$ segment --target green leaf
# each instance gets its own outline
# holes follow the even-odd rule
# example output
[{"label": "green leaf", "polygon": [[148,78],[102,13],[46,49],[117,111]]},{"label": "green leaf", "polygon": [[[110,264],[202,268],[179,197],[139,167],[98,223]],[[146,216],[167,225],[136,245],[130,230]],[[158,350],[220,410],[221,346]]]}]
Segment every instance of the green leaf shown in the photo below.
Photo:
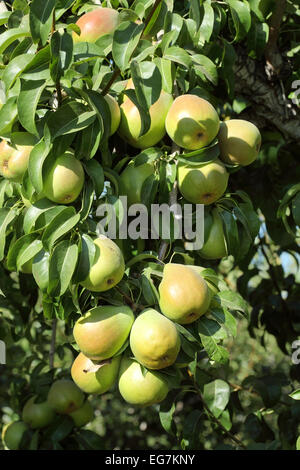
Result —
[{"label": "green leaf", "polygon": [[7,136],[7,134],[9,134],[11,130],[11,126],[12,126],[18,114],[17,105],[15,96],[11,96],[3,105],[0,110],[0,135],[3,136]]},{"label": "green leaf", "polygon": [[44,292],[47,290],[49,283],[49,271],[50,253],[42,249],[35,257],[33,261],[32,270],[33,276],[39,288]]},{"label": "green leaf", "polygon": [[[87,127],[93,123],[96,119],[96,115],[95,111],[89,111],[87,107],[77,101],[73,101],[61,106],[56,112],[51,113],[45,125],[45,130],[49,132],[49,136],[50,136],[52,140],[62,135],[73,133],[77,132]],[[47,135],[45,140],[49,140]]]},{"label": "green leaf", "polygon": [[86,162],[83,162],[83,165],[87,173],[91,179],[93,183],[94,187],[97,197],[98,197],[102,194],[104,187],[104,174],[102,166],[95,160],[90,160]]},{"label": "green leaf", "polygon": [[73,41],[72,37],[68,32],[64,31],[55,31],[51,37],[50,44],[51,57],[50,66],[50,74],[53,81],[57,83],[64,74],[64,73],[70,66],[72,62],[73,58]]},{"label": "green leaf", "polygon": [[213,32],[214,26],[214,10],[211,5],[211,1],[205,1],[202,6],[203,10],[203,14],[200,28],[200,40],[202,44],[209,41]]},{"label": "green leaf", "polygon": [[80,214],[76,214],[74,207],[67,207],[56,216],[49,224],[46,228],[43,234],[42,240],[44,248],[48,251],[50,251],[56,241],[67,233],[74,228],[80,219]]},{"label": "green leaf", "polygon": [[250,29],[251,25],[251,16],[250,9],[249,5],[247,1],[233,0],[226,0],[226,3],[229,5],[236,33],[235,37],[235,41],[238,41],[245,37]]},{"label": "green leaf", "polygon": [[31,61],[34,56],[34,54],[23,54],[18,56],[11,60],[4,70],[3,74],[2,79],[5,85],[6,92],[9,92],[8,91],[25,68]]},{"label": "green leaf", "polygon": [[37,43],[41,41],[42,45],[45,45],[51,30],[52,22],[52,14],[55,7],[56,0],[43,0],[42,2],[39,0],[33,0],[30,6],[29,21],[31,34],[34,42]]},{"label": "green leaf", "polygon": [[237,224],[236,220],[232,214],[232,213],[225,210],[219,212],[219,214],[222,219],[227,248],[227,252],[235,257],[237,257],[239,253],[239,237]]},{"label": "green leaf", "polygon": [[218,344],[220,340],[224,339],[224,331],[217,322],[203,317],[198,320],[198,331],[202,344],[211,360],[215,361],[219,363],[224,364],[228,361],[229,355],[228,351],[224,348]]},{"label": "green leaf", "polygon": [[78,253],[78,249],[77,245],[69,241],[65,240],[56,245],[50,258],[49,273],[49,281],[48,294],[53,296],[58,297],[64,294],[68,288],[72,278],[77,263]]},{"label": "green leaf", "polygon": [[300,388],[294,391],[290,394],[288,395],[295,400],[300,400]]},{"label": "green leaf", "polygon": [[233,316],[227,309],[223,309],[215,307],[210,307],[209,310],[212,315],[219,324],[224,327],[226,331],[227,331],[234,337],[236,336],[237,332],[237,322],[235,318]]},{"label": "green leaf", "polygon": [[41,240],[37,239],[35,239],[27,246],[23,246],[22,250],[19,252],[16,261],[16,265],[18,272],[22,267],[23,265],[34,258],[42,249],[42,244]]},{"label": "green leaf", "polygon": [[166,432],[170,434],[174,434],[174,426],[173,415],[175,411],[176,407],[173,397],[168,396],[160,405],[159,414],[160,421],[162,426]]},{"label": "green leaf", "polygon": [[96,253],[96,247],[91,237],[86,234],[82,234],[79,245],[79,255],[78,264],[74,275],[74,279],[73,279],[75,283],[80,283],[86,279],[94,262]]},{"label": "green leaf", "polygon": [[97,115],[101,133],[101,140],[106,140],[109,138],[111,127],[111,116],[108,104],[104,98],[99,92],[92,90],[87,90],[82,94],[87,100],[90,105]]},{"label": "green leaf", "polygon": [[35,80],[39,80],[43,79],[44,80],[50,78],[49,68],[50,54],[50,46],[48,45],[42,49],[37,52],[36,53],[29,63],[25,68],[22,73],[22,78],[32,81]]},{"label": "green leaf", "polygon": [[29,161],[28,171],[31,182],[38,194],[42,192],[43,188],[43,176],[42,172],[44,163],[46,159],[50,152],[51,148],[43,139],[37,144],[35,145],[30,154]]},{"label": "green leaf", "polygon": [[171,61],[167,59],[158,57],[154,57],[154,62],[157,66],[160,72],[162,81],[162,89],[166,92],[172,94],[173,92],[173,87],[175,76],[176,71],[175,64]]},{"label": "green leaf", "polygon": [[[37,233],[32,233],[23,236],[19,238],[12,244],[10,246],[7,257],[7,263],[8,269],[13,270],[20,268],[20,264],[18,261],[22,254],[28,250],[30,246],[37,240]],[[40,249],[42,249],[42,245],[38,243],[33,245],[33,253],[36,246]],[[24,257],[26,260],[26,252]],[[32,255],[34,256],[37,252]]]},{"label": "green leaf", "polygon": [[27,80],[21,79],[21,89],[20,94],[18,100],[18,116],[21,123],[24,128],[29,132],[37,136],[39,135],[36,126],[35,117],[36,111],[42,92],[46,87],[48,83],[44,80]]},{"label": "green leaf", "polygon": [[146,61],[139,63],[133,60],[130,66],[132,79],[134,84],[136,96],[140,105],[146,110],[159,99],[161,93],[162,85],[162,80],[160,72],[157,66],[152,62]]},{"label": "green leaf", "polygon": [[200,433],[201,418],[204,413],[197,409],[193,409],[185,418],[184,421],[182,435],[185,443],[184,448],[193,449],[197,448],[197,445],[199,441]]},{"label": "green leaf", "polygon": [[30,36],[30,33],[28,29],[23,27],[18,27],[20,28],[15,28],[9,29],[0,35],[0,55],[4,52],[7,47],[15,41],[22,37]]},{"label": "green leaf", "polygon": [[203,55],[199,54],[193,54],[192,59],[194,63],[194,68],[196,72],[202,79],[206,79],[215,85],[219,84],[218,83],[218,77],[217,68],[215,64],[207,57]]},{"label": "green leaf", "polygon": [[188,53],[183,49],[177,46],[174,46],[170,47],[165,50],[163,58],[180,64],[188,68],[190,67],[192,63],[192,59]]},{"label": "green leaf", "polygon": [[6,232],[9,225],[13,220],[17,217],[18,213],[15,209],[2,208],[1,210],[0,208],[0,261],[2,261],[4,257],[5,244],[6,240]]},{"label": "green leaf", "polygon": [[25,234],[27,234],[34,230],[36,222],[41,215],[47,211],[57,206],[53,203],[47,199],[40,199],[35,203],[30,206],[26,212],[23,223],[23,227]]},{"label": "green leaf", "polygon": [[124,93],[133,103],[137,108],[139,112],[141,119],[141,128],[139,137],[147,133],[146,132],[150,129],[151,123],[151,119],[150,114],[148,109],[141,106],[138,100],[135,91],[136,90],[130,89],[124,91]]},{"label": "green leaf", "polygon": [[245,314],[246,315],[248,315],[248,305],[246,301],[241,297],[241,295],[236,292],[230,291],[222,291],[217,294],[214,298],[219,299],[220,302],[222,307],[228,308],[230,310],[239,311]]},{"label": "green leaf", "polygon": [[138,43],[144,28],[143,24],[138,25],[133,22],[126,21],[121,23],[115,31],[113,37],[112,55],[116,65],[120,68],[121,72],[124,72],[128,66],[132,55]]},{"label": "green leaf", "polygon": [[223,380],[218,379],[214,381],[204,385],[203,397],[205,402],[215,417],[218,418],[225,409],[229,401],[230,395],[230,386]]},{"label": "green leaf", "polygon": [[300,436],[299,436],[296,443],[296,450],[300,450]]}]

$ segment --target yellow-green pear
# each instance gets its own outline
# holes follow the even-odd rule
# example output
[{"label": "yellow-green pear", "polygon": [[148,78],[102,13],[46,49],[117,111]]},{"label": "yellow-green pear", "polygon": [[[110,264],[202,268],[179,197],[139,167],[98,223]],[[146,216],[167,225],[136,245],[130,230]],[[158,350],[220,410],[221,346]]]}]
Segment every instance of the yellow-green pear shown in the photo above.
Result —
[{"label": "yellow-green pear", "polygon": [[127,196],[128,207],[133,204],[142,203],[141,196],[142,187],[145,181],[150,175],[154,173],[154,168],[152,164],[148,163],[144,163],[135,167],[134,161],[130,161],[128,165],[120,175],[120,191],[119,195]]},{"label": "yellow-green pear", "polygon": [[[121,121],[118,132],[122,138],[135,148],[144,149],[156,145],[164,136],[166,132],[165,127],[165,120],[170,107],[173,101],[172,95],[162,90],[160,96],[156,102],[151,105],[149,110],[151,121],[151,125],[149,130],[144,135],[140,137],[141,125],[141,119],[139,111],[135,105],[126,95],[120,107],[121,113]],[[129,80],[126,88],[134,88],[132,80]]]},{"label": "yellow-green pear", "polygon": [[111,125],[110,136],[114,134],[117,130],[120,124],[121,116],[120,109],[118,104],[115,98],[108,94],[107,93],[104,97],[109,107],[110,112],[111,116]]},{"label": "yellow-green pear", "polygon": [[197,150],[211,143],[218,133],[220,123],[218,115],[214,107],[206,100],[195,95],[189,94],[185,94],[176,98],[168,112],[165,123],[167,132],[170,138],[179,146],[189,150]]},{"label": "yellow-green pear", "polygon": [[80,284],[93,292],[101,292],[109,290],[120,282],[123,277],[125,269],[125,263],[123,255],[120,249],[116,243],[104,235],[100,235],[94,242],[96,247],[96,253],[94,262],[90,269],[89,276]]},{"label": "yellow-green pear", "polygon": [[52,385],[48,393],[47,402],[57,413],[62,414],[68,414],[72,412],[81,407],[84,401],[84,396],[83,392],[79,389],[75,383],[70,380],[64,379],[55,381]]},{"label": "yellow-green pear", "polygon": [[130,337],[130,344],[132,352],[138,361],[146,367],[150,369],[161,369],[170,366],[175,362],[181,346],[180,338],[175,325],[173,322],[153,309],[150,308],[143,311],[136,319],[132,327]]},{"label": "yellow-green pear", "polygon": [[163,277],[159,287],[160,301],[160,307],[163,314],[170,319],[180,324],[188,324],[193,322],[207,312],[211,300],[207,284],[200,274],[190,267],[181,264],[169,263],[164,266]]},{"label": "yellow-green pear", "polygon": [[36,141],[34,137],[29,134],[23,133],[19,133],[21,137],[18,140],[15,147],[11,146],[6,140],[3,140],[0,145],[0,174],[6,178],[16,182],[21,182],[24,175],[28,167],[29,159],[31,151]]},{"label": "yellow-green pear", "polygon": [[217,159],[210,163],[204,165],[192,166],[180,163],[178,167],[178,181],[179,189],[182,195],[187,201],[198,204],[208,205],[218,200],[224,193],[227,187],[229,175],[225,167],[221,161]]},{"label": "yellow-green pear", "polygon": [[4,426],[2,433],[2,440],[6,448],[10,450],[18,450],[24,434],[29,428],[28,427],[24,422],[20,421],[16,421]]},{"label": "yellow-green pear", "polygon": [[112,357],[121,349],[128,337],[134,321],[134,315],[131,309],[127,306],[107,306],[95,307],[89,311],[76,322],[73,332],[75,340],[79,348],[84,355],[93,360],[104,360]]},{"label": "yellow-green pear", "polygon": [[239,119],[233,119],[222,122],[220,127],[219,136],[218,134],[220,153],[220,158],[226,163],[233,164],[237,164],[242,166],[246,166],[252,163],[257,158],[261,144],[261,135],[259,129],[252,123],[248,121]]},{"label": "yellow-green pear", "polygon": [[117,379],[120,363],[121,355],[105,360],[101,363],[93,361],[87,357],[82,353],[80,353],[73,363],[71,370],[72,379],[81,390],[89,394],[102,394],[108,391],[113,385]]},{"label": "yellow-green pear", "polygon": [[22,418],[25,423],[29,425],[30,428],[35,429],[42,428],[47,426],[54,420],[55,414],[53,409],[49,406],[48,402],[36,403],[36,397],[34,396],[27,401],[23,409],[22,414]]},{"label": "yellow-green pear", "polygon": [[212,215],[205,216],[205,223],[209,224],[207,232],[207,237],[205,238],[203,247],[199,251],[199,255],[205,259],[220,259],[228,256],[224,233],[223,224],[222,220],[220,216],[217,208],[212,210]]},{"label": "yellow-green pear", "polygon": [[77,159],[76,159],[71,151],[66,151],[64,154],[55,159],[50,169],[44,177],[43,194],[50,200],[56,203],[65,204],[69,204],[76,200],[82,190],[84,182],[84,171],[81,162]]},{"label": "yellow-green pear", "polygon": [[94,419],[94,410],[91,404],[87,399],[82,406],[82,407],[71,413],[70,414],[70,415],[73,420],[76,427],[83,427]]},{"label": "yellow-green pear", "polygon": [[98,39],[104,35],[113,33],[117,27],[119,23],[119,15],[118,11],[111,8],[106,8],[100,7],[93,10],[82,15],[76,23],[76,24],[80,29],[80,35],[75,32],[72,33],[74,43],[85,42],[94,43]]},{"label": "yellow-green pear", "polygon": [[133,405],[144,407],[159,403],[165,399],[169,391],[168,383],[157,372],[147,371],[144,375],[141,366],[138,362],[128,358],[124,358],[121,363],[119,379],[119,391],[125,401]]}]

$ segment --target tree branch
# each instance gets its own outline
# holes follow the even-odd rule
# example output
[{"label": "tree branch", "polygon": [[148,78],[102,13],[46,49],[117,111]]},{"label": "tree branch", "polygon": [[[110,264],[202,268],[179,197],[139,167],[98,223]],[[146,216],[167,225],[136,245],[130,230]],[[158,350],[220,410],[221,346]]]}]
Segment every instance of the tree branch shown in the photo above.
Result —
[{"label": "tree branch", "polygon": [[277,45],[278,35],[279,37],[280,25],[282,20],[286,5],[286,0],[277,0],[276,5],[270,20],[269,25],[269,35],[268,42],[265,49],[265,56],[267,64],[266,69],[267,75],[271,78],[279,73],[283,62]]}]

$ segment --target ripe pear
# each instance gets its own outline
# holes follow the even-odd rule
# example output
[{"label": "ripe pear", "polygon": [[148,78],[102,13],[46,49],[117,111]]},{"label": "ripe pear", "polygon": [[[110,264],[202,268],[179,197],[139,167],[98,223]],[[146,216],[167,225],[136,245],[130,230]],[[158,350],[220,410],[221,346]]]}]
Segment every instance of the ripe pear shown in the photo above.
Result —
[{"label": "ripe pear", "polygon": [[76,410],[81,407],[84,401],[84,393],[70,380],[62,379],[54,382],[51,387],[48,393],[47,402],[57,413],[62,414],[68,414]]},{"label": "ripe pear", "polygon": [[86,13],[82,16],[79,19],[76,23],[79,27],[81,31],[80,35],[74,32],[72,34],[74,43],[83,42],[88,42],[92,43],[96,42],[99,38],[106,34],[112,34],[118,26],[119,22],[119,14],[116,10],[109,8],[98,8]]},{"label": "ripe pear", "polygon": [[0,145],[0,174],[6,178],[16,182],[21,182],[24,175],[28,167],[29,159],[31,151],[35,143],[35,139],[29,134],[23,133],[19,133],[23,136],[20,141],[20,144],[18,144],[14,147],[9,144],[6,140],[3,140]]},{"label": "ripe pear", "polygon": [[218,134],[220,153],[220,158],[226,163],[233,164],[237,164],[242,166],[246,166],[252,163],[257,158],[261,144],[261,135],[259,129],[252,123],[248,121],[239,119],[233,119],[222,122],[220,127],[219,136]]},{"label": "ripe pear", "polygon": [[145,163],[135,167],[134,161],[130,161],[129,163],[120,176],[120,195],[126,195],[127,199],[128,207],[133,204],[142,203],[141,196],[142,187],[145,181],[150,175],[154,173],[154,169],[153,165],[149,163]]},{"label": "ripe pear", "polygon": [[89,275],[81,284],[86,288],[94,292],[101,292],[109,290],[120,282],[123,277],[125,269],[125,263],[123,255],[120,249],[116,243],[103,235],[100,235],[94,242],[96,246],[96,256],[93,264],[90,269]]},{"label": "ripe pear", "polygon": [[132,327],[130,337],[130,343],[131,349],[134,355],[139,362],[149,369],[161,369],[170,366],[175,362],[181,346],[179,334],[173,322],[153,309],[150,308],[143,311],[136,319]]},{"label": "ripe pear", "polygon": [[41,428],[48,426],[53,420],[55,416],[54,410],[51,408],[47,402],[36,403],[36,397],[31,397],[26,403],[23,409],[22,416],[23,421],[28,424],[30,428],[34,429]]},{"label": "ripe pear", "polygon": [[214,107],[206,100],[195,95],[189,94],[185,94],[176,98],[167,115],[165,124],[167,132],[170,138],[179,146],[189,150],[196,150],[208,145],[218,134],[220,123],[218,115]]},{"label": "ripe pear", "polygon": [[200,274],[190,267],[181,264],[169,263],[164,266],[163,277],[159,287],[160,299],[160,307],[163,314],[170,319],[180,324],[188,324],[193,322],[207,312],[210,302],[210,296],[207,284]]},{"label": "ripe pear", "polygon": [[194,166],[190,166],[183,164],[179,164],[178,169],[178,183],[180,192],[187,201],[194,203],[207,205],[211,204],[220,198],[224,193],[227,187],[229,175],[227,172],[225,166],[217,159],[212,162],[204,165]]},{"label": "ripe pear", "polygon": [[118,104],[115,98],[108,94],[107,93],[104,97],[104,98],[107,103],[108,104],[111,116],[111,125],[110,136],[114,134],[117,130],[119,126],[121,117],[120,109]]},{"label": "ripe pear", "polygon": [[95,362],[88,358],[82,353],[80,353],[73,363],[71,370],[72,379],[81,390],[89,394],[102,394],[108,391],[113,385],[116,382],[118,374],[121,356],[117,356],[110,359],[105,360],[102,364]]},{"label": "ripe pear", "polygon": [[[120,107],[121,113],[121,121],[119,131],[120,136],[132,146],[140,149],[144,149],[156,145],[164,136],[166,131],[165,128],[165,120],[170,107],[173,101],[172,95],[162,90],[160,96],[156,102],[151,105],[149,110],[151,121],[151,125],[149,130],[144,135],[140,137],[141,125],[141,118],[138,109],[130,99],[125,96],[124,100]],[[134,88],[133,83],[131,79],[125,88]]]},{"label": "ripe pear", "polygon": [[65,153],[54,160],[50,170],[44,178],[43,194],[50,200],[56,203],[65,204],[69,204],[76,200],[82,190],[84,182],[84,171],[81,162],[77,159],[76,159],[71,151],[66,151]]},{"label": "ripe pear", "polygon": [[73,332],[76,343],[85,356],[93,360],[104,360],[112,357],[121,349],[128,337],[134,320],[134,315],[131,309],[127,306],[107,306],[97,307],[90,310],[76,322]]},{"label": "ripe pear", "polygon": [[2,440],[6,448],[10,450],[18,450],[24,434],[29,428],[28,427],[24,422],[20,421],[16,421],[14,422],[7,424],[9,425],[4,426],[2,433]]},{"label": "ripe pear", "polygon": [[71,413],[70,414],[74,422],[76,427],[83,427],[94,419],[94,410],[91,404],[87,399],[82,406],[82,407]]},{"label": "ripe pear", "polygon": [[204,241],[204,245],[199,251],[200,256],[206,259],[220,259],[228,256],[224,233],[223,224],[222,220],[219,214],[218,209],[214,208],[212,212],[212,216],[205,216],[205,224],[208,223],[209,225],[207,238]]},{"label": "ripe pear", "polygon": [[168,383],[157,372],[147,371],[144,375],[140,364],[132,359],[124,358],[121,363],[119,379],[119,391],[125,401],[133,405],[136,405],[144,407],[159,403],[165,399],[169,391]]}]

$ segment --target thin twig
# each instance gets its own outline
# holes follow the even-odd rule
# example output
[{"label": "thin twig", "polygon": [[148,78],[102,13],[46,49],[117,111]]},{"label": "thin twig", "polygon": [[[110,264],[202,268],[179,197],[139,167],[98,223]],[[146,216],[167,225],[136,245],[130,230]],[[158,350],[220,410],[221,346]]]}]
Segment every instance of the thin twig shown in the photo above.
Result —
[{"label": "thin twig", "polygon": [[49,364],[51,370],[54,366],[54,365],[55,345],[56,341],[57,319],[54,319],[52,325],[51,343],[50,347],[49,360]]},{"label": "thin twig", "polygon": [[56,19],[55,14],[55,10],[54,8],[52,16],[52,20],[51,33],[53,34],[55,32],[56,28]]}]

